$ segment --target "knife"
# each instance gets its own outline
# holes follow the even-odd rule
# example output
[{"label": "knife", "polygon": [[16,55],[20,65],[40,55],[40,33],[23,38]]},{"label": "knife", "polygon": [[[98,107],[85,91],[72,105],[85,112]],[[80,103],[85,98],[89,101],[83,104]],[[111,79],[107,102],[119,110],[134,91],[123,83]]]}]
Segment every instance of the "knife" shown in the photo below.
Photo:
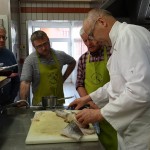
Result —
[{"label": "knife", "polygon": [[13,64],[15,65],[8,66],[0,67],[0,71],[3,70],[8,69],[19,65],[17,64]]},{"label": "knife", "polygon": [[66,97],[57,99],[58,101],[61,100],[73,98],[75,96],[69,96],[71,97]]},{"label": "knife", "polygon": [[99,122],[96,122],[92,124],[95,130],[98,135],[100,134],[100,127]]}]

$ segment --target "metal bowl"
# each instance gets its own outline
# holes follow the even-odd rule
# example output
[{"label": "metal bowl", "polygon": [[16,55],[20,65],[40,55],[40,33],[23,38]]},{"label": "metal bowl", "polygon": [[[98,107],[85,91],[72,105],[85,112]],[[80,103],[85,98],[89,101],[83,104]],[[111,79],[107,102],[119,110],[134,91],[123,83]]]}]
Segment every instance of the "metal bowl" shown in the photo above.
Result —
[{"label": "metal bowl", "polygon": [[57,103],[57,97],[55,96],[45,96],[43,97],[42,98],[42,105],[44,109],[48,108],[52,109],[53,107],[54,109]]}]

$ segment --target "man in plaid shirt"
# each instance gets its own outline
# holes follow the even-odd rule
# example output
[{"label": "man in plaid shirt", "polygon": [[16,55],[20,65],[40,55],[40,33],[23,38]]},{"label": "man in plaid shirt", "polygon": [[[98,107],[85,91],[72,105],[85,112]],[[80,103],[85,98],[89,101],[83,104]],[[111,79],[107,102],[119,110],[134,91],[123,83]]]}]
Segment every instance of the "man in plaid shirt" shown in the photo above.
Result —
[{"label": "man in plaid shirt", "polygon": [[[77,71],[77,75],[76,88],[80,96],[81,97],[85,96],[96,90],[100,87],[102,87],[105,83],[109,82],[109,74],[106,66],[107,64],[107,60],[109,59],[110,55],[110,47],[102,47],[99,42],[93,39],[89,39],[88,35],[84,32],[83,28],[81,28],[80,33],[80,35],[81,37],[88,49],[88,51],[83,54],[79,59]],[[110,149],[110,145],[112,148],[112,149],[116,149],[117,145],[117,134],[114,128],[106,121],[104,121],[104,122],[100,124],[100,133],[98,133],[99,138],[101,142],[106,149]],[[100,109],[99,108],[93,101],[89,101],[88,104],[90,104],[90,108],[96,109]],[[99,126],[99,121],[98,124],[95,126]],[[101,105],[102,108],[105,104],[103,104],[103,106]]]},{"label": "man in plaid shirt", "polygon": [[[105,47],[101,47],[100,43],[93,39],[89,39],[87,34],[84,32],[83,28],[81,28],[80,33],[80,35],[85,45],[87,46],[88,50],[88,51],[83,54],[79,59],[78,63],[77,74],[76,88],[81,98],[82,97],[86,95],[87,95],[102,86],[109,81],[109,74],[106,67],[107,61],[109,59],[110,53],[110,49]],[[96,108],[98,107],[90,101],[90,106]]]}]

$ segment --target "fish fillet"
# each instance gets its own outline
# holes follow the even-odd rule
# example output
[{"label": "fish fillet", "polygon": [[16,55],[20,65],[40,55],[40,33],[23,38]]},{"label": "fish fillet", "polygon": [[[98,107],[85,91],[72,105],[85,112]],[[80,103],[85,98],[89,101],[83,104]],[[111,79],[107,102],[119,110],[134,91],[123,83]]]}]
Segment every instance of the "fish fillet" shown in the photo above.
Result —
[{"label": "fish fillet", "polygon": [[81,137],[82,139],[83,134],[81,130],[78,126],[74,121],[72,121],[61,131],[61,135],[68,136],[66,137],[72,138],[78,141],[80,141]]},{"label": "fish fillet", "polygon": [[62,110],[56,110],[55,112],[57,116],[62,117],[63,118],[65,122],[70,123],[73,121],[78,125],[84,135],[88,135],[96,133],[95,132],[95,130],[91,128],[89,128],[89,125],[83,125],[78,122],[75,116],[77,114],[74,112],[69,113]]}]

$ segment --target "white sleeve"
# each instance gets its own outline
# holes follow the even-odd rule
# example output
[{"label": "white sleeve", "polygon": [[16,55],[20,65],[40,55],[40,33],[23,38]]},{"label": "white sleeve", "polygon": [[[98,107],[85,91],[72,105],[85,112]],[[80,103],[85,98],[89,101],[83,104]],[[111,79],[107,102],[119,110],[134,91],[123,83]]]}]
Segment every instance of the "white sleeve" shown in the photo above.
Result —
[{"label": "white sleeve", "polygon": [[[144,31],[139,34],[140,30],[137,31],[133,29],[135,33],[130,33],[127,31],[124,36],[124,38],[122,37],[116,45],[115,50],[116,48],[115,54],[116,52],[118,56],[114,59],[113,57],[113,61],[117,59],[117,63],[116,64],[112,64],[115,69],[110,73],[114,74],[110,74],[111,78],[110,82],[112,87],[113,92],[116,92],[115,86],[116,86],[120,83],[116,83],[121,79],[125,81],[123,85],[125,87],[121,90],[117,89],[118,91],[118,95],[116,99],[110,102],[101,109],[101,112],[103,116],[107,121],[111,123],[114,128],[119,131],[119,130],[123,130],[128,127],[131,122],[138,117],[143,115],[143,114],[146,110],[150,109],[150,40],[150,35],[148,38],[148,33]],[[120,71],[116,71],[116,67],[118,70]]]},{"label": "white sleeve", "polygon": [[99,88],[95,91],[89,94],[89,95],[95,104],[99,106],[101,108],[107,104],[108,102],[108,94],[107,89],[109,85],[109,82],[107,83],[102,87]]}]

